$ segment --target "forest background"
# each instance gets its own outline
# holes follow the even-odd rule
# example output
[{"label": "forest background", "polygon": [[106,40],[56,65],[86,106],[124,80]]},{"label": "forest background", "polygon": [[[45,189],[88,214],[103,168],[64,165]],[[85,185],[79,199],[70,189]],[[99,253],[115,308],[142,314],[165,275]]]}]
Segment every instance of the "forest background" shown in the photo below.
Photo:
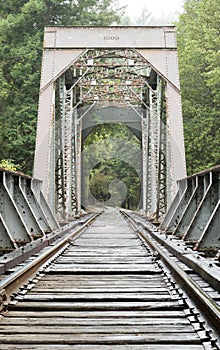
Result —
[{"label": "forest background", "polygon": [[[145,6],[134,24],[129,17],[124,15],[125,9],[119,6],[118,1],[108,0],[82,0],[78,1],[46,0],[0,0],[0,164],[20,170],[28,174],[32,173],[35,142],[38,100],[44,27],[50,25],[132,25],[147,25],[156,24],[151,17],[148,10]],[[179,17],[176,23],[177,31],[179,62],[183,111],[187,168],[189,174],[220,164],[220,22],[220,0],[186,0],[183,13]],[[100,128],[93,136],[95,141],[100,133]],[[115,127],[115,135],[119,132]],[[129,136],[125,132],[125,137]]]}]

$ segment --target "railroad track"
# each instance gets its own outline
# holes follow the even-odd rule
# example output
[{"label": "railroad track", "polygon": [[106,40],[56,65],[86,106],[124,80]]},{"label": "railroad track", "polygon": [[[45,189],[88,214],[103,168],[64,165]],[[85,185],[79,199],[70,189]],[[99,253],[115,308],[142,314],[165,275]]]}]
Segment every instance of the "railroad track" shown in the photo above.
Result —
[{"label": "railroad track", "polygon": [[[107,208],[89,227],[85,224],[81,231],[74,234],[69,233],[65,238],[64,242],[55,243],[44,252],[44,258],[36,257],[31,259],[24,265],[14,269],[11,274],[0,282],[2,301],[2,306],[0,326],[0,349],[57,350],[72,349],[80,350],[97,349],[108,350],[112,349],[121,350],[188,350],[219,349],[218,340],[217,319],[211,334],[209,323],[204,323],[204,317],[194,303],[179,286],[179,279],[177,283],[165,262],[163,255],[165,251],[157,251],[156,243],[149,245],[134,220],[127,216],[125,220],[121,213],[115,209]],[[27,264],[33,268],[32,273],[27,274]],[[15,273],[19,273],[20,284],[16,282]],[[22,276],[22,272],[26,273],[26,277]]]}]

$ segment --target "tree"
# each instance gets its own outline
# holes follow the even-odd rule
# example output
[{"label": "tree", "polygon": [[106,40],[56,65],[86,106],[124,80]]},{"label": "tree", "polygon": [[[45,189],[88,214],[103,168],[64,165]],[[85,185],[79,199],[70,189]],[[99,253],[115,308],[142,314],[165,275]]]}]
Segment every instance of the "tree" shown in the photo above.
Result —
[{"label": "tree", "polygon": [[121,124],[115,124],[101,124],[95,127],[93,131],[87,138],[84,143],[83,157],[84,161],[84,199],[86,203],[89,194],[85,189],[89,189],[93,196],[100,201],[108,201],[109,205],[115,205],[130,209],[137,209],[140,201],[141,189],[141,143],[128,127]]},{"label": "tree", "polygon": [[140,14],[138,17],[134,18],[132,16],[132,19],[129,15],[125,15],[121,17],[120,25],[131,26],[135,25],[140,26],[144,25],[143,26],[152,24],[152,15],[150,11],[148,9],[146,5],[144,5],[141,9]]},{"label": "tree", "polygon": [[0,17],[7,17],[8,14],[15,14],[20,11],[23,6],[27,1],[28,0],[19,0],[19,2],[16,0],[10,0],[4,1],[6,0],[0,0]]},{"label": "tree", "polygon": [[183,108],[187,165],[188,173],[193,173],[220,163],[220,93],[220,68],[219,64],[220,40],[220,4],[219,0],[187,0],[185,3],[184,12],[180,17],[177,27],[178,48]]},{"label": "tree", "polygon": [[118,1],[104,0],[82,0],[78,1],[68,0],[21,0],[18,2],[15,0],[1,1],[0,2],[0,79],[1,83],[0,92],[0,121],[1,125],[0,138],[0,159],[13,159],[21,166],[22,172],[31,173],[34,153],[37,109],[39,89],[42,50],[43,42],[43,31],[45,26],[56,25],[109,25],[115,22],[119,22],[123,9],[118,6]]},{"label": "tree", "polygon": [[148,9],[146,5],[145,4],[141,10],[140,16],[136,19],[136,25],[149,25],[149,24],[151,21],[151,13]]},{"label": "tree", "polygon": [[104,202],[109,199],[110,199],[109,187],[109,183],[108,178],[99,171],[97,171],[91,177],[90,186],[90,190],[95,199],[96,199],[99,201]]}]

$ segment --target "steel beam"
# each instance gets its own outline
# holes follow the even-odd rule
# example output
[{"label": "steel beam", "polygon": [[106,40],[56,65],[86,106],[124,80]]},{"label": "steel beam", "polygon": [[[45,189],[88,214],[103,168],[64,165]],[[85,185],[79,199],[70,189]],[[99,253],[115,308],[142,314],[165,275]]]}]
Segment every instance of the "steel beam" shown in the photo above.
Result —
[{"label": "steel beam", "polygon": [[183,202],[186,195],[187,187],[187,180],[183,180],[178,182],[178,190],[171,204],[166,212],[166,214],[162,221],[160,225],[161,230],[164,231],[168,231],[172,226],[175,222],[177,216],[178,219],[178,215],[177,213],[179,209],[181,213],[184,208]]},{"label": "steel beam", "polygon": [[105,27],[75,27],[46,27],[45,32],[44,47],[47,49],[52,49],[56,48],[63,49],[82,48],[129,48],[172,49],[176,49],[175,26],[141,27],[121,27],[117,26]]},{"label": "steel beam", "polygon": [[[18,173],[0,169],[0,232],[1,236],[0,243],[0,255],[6,252],[9,252],[34,240],[45,235],[45,232],[50,232],[51,230],[59,227],[44,198],[40,188],[42,183],[29,177]],[[36,196],[32,188],[32,181],[36,184],[34,185]],[[47,218],[50,218],[50,224],[49,226]]]},{"label": "steel beam", "polygon": [[[16,204],[14,198],[14,194],[13,177],[10,173],[8,177],[8,172],[0,172],[0,190],[1,204],[0,202],[1,210],[1,214],[11,235],[18,246],[30,242],[33,238],[30,233],[24,219],[22,214]],[[11,180],[7,181],[10,176]]]},{"label": "steel beam", "polygon": [[[161,230],[172,233],[174,235],[179,237],[193,245],[194,250],[200,250],[205,252],[208,254],[216,254],[220,248],[220,237],[219,233],[220,217],[220,168],[219,166],[194,175],[179,181],[179,187],[180,189],[173,203],[167,213],[161,225]],[[187,187],[184,186],[187,182]]]},{"label": "steel beam", "polygon": [[2,213],[0,213],[0,245],[2,253],[6,253],[18,248],[18,246],[15,240],[11,234],[3,217]]},{"label": "steel beam", "polygon": [[220,237],[219,233],[220,221],[220,200],[219,200],[211,215],[203,232],[195,247],[196,250],[201,250],[207,252],[209,255],[211,251],[217,252],[220,247]]},{"label": "steel beam", "polygon": [[188,202],[180,219],[174,231],[173,230],[173,234],[177,236],[182,237],[185,235],[186,231],[189,226],[196,211],[203,197],[204,193],[203,180],[202,178],[198,176],[199,177],[195,177],[195,186],[192,194]]},{"label": "steel beam", "polygon": [[[187,179],[186,183],[186,187],[181,195],[177,195],[174,200],[175,205],[171,205],[171,210],[168,210],[163,222],[162,221],[161,228],[163,229],[167,232],[173,232],[178,225],[183,214],[192,196],[194,188],[195,188],[195,179]],[[178,183],[184,182],[183,186],[179,186],[184,188],[185,184],[185,180],[183,180]],[[179,199],[179,201],[177,204],[177,199]],[[167,220],[167,217],[169,217],[169,220]]]}]

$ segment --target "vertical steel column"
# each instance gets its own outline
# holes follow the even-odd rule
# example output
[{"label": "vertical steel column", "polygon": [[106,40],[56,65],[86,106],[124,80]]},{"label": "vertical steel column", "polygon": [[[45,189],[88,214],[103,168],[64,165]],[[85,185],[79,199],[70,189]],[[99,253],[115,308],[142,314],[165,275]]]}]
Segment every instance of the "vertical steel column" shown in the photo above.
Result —
[{"label": "vertical steel column", "polygon": [[[157,89],[155,90],[149,89],[149,119],[148,126],[149,124],[148,131],[149,129],[148,136],[148,178],[147,182],[148,182],[147,186],[148,206],[148,216],[156,219],[157,207],[158,207],[159,191],[160,189],[158,185],[159,159],[159,154],[160,146],[159,142],[160,138],[160,110],[161,106],[160,105],[161,101],[160,90],[160,86],[157,82]],[[159,80],[159,77],[156,78]]]},{"label": "vertical steel column", "polygon": [[147,210],[147,211],[148,216],[151,212],[152,202],[152,181],[151,183],[152,175],[152,148],[151,131],[152,127],[151,116],[152,116],[151,109],[151,91],[152,90],[148,89],[149,107],[148,113],[147,132],[147,158],[148,156],[147,165]]},{"label": "vertical steel column", "polygon": [[145,214],[147,211],[147,180],[148,176],[147,172],[148,166],[148,124],[149,114],[147,109],[146,112],[146,117],[144,118],[142,118],[142,208]]},{"label": "vertical steel column", "polygon": [[[71,171],[72,175],[71,182],[71,204],[72,212],[76,213],[78,211],[77,208],[77,193],[76,178],[76,174],[77,168],[76,170],[77,165],[76,158],[76,153],[77,141],[75,136],[77,127],[76,126],[76,121],[78,113],[77,114],[77,109],[74,109],[73,113],[72,114],[72,136],[71,141],[72,145],[71,164]],[[75,101],[75,96],[74,97],[74,103]],[[75,94],[75,90],[73,93]]]},{"label": "vertical steel column", "polygon": [[56,111],[55,113],[56,108],[55,89],[54,87],[53,91],[52,102],[52,114],[53,118],[51,120],[51,125],[50,130],[51,128],[51,133],[50,137],[51,139],[49,163],[49,182],[50,184],[48,188],[48,199],[50,207],[53,212],[55,211],[56,201],[55,194],[56,190],[55,185],[55,170],[56,166],[55,162],[56,152],[55,142],[56,134]]},{"label": "vertical steel column", "polygon": [[58,90],[57,95],[58,103],[56,115],[55,146],[56,169],[55,170],[55,184],[56,188],[55,195],[56,196],[55,200],[56,204],[55,206],[55,210],[60,220],[64,215],[64,187],[63,178],[64,180],[63,171],[63,147],[62,126],[62,122],[64,110],[64,106],[65,84],[65,75],[63,75],[58,79],[57,90]]},{"label": "vertical steel column", "polygon": [[57,84],[58,90],[57,96],[58,102],[56,120],[55,152],[56,164],[55,174],[56,190],[56,206],[55,206],[59,219],[67,219],[72,212],[72,143],[72,130],[73,124],[72,120],[73,98],[73,94],[72,90],[68,91],[66,90],[65,73],[59,79]]},{"label": "vertical steel column", "polygon": [[75,185],[76,205],[76,210],[78,213],[81,209],[81,157],[82,137],[82,120],[77,120],[77,115],[76,113],[75,122]]},{"label": "vertical steel column", "polygon": [[73,93],[72,89],[69,91],[65,91],[64,98],[64,110],[62,122],[63,147],[63,165],[64,197],[64,209],[66,216],[71,216],[72,210],[72,115],[73,97]]},{"label": "vertical steel column", "polygon": [[74,215],[76,211],[76,152],[75,150],[77,141],[75,137],[76,129],[76,122],[77,114],[76,107],[74,110],[75,98],[75,91],[71,88],[66,90],[65,75],[62,75],[59,80],[58,88],[59,90],[59,114],[57,119],[56,138],[56,161],[57,165],[56,170],[56,198],[57,204],[56,204],[58,216],[62,219],[71,219]]},{"label": "vertical steel column", "polygon": [[145,130],[142,130],[142,144],[146,139],[146,143],[145,145],[147,154],[146,169],[147,174],[146,176],[147,186],[146,184],[147,192],[147,214],[150,218],[158,220],[162,216],[164,215],[167,208],[167,202],[166,198],[167,194],[167,141],[166,112],[165,96],[166,84],[164,80],[157,74],[157,87],[154,91],[151,87],[148,87],[148,94],[149,110],[146,108],[147,122],[145,126]]},{"label": "vertical steel column", "polygon": [[167,207],[167,151],[167,137],[166,116],[166,112],[165,89],[165,81],[162,79],[158,79],[158,83],[160,86],[160,100],[158,105],[160,105],[158,112],[159,120],[158,118],[159,128],[159,143],[158,176],[158,181],[157,179],[158,187],[157,207],[156,214],[156,219],[160,218],[166,213]]}]

